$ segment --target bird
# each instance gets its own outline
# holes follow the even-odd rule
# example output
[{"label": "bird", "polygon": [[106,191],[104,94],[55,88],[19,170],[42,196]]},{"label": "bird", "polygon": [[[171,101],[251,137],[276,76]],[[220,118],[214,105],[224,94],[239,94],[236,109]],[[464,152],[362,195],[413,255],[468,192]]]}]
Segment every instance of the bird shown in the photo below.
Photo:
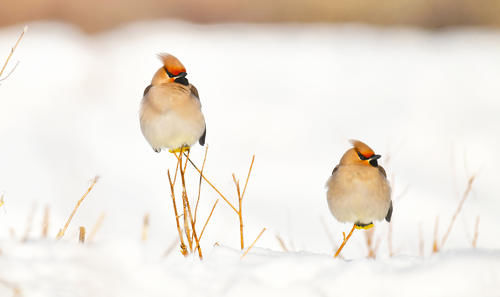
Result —
[{"label": "bird", "polygon": [[391,220],[393,209],[391,197],[391,188],[384,168],[377,163],[381,156],[376,154],[370,147],[361,141],[357,140],[350,140],[353,147],[347,150],[342,157],[339,163],[334,169],[326,184],[327,190],[327,200],[329,208],[334,217],[340,222],[353,222],[356,229],[368,229],[373,227],[373,222],[385,219],[389,223]]},{"label": "bird", "polygon": [[201,110],[201,105],[198,92],[195,86],[188,81],[185,67],[175,56],[165,53],[157,55],[164,65],[155,72],[150,85],[145,88],[140,108],[140,125],[142,133],[155,152],[159,153],[163,149],[167,149],[172,153],[180,152],[187,150],[198,141],[200,145],[204,146],[206,135],[206,125],[204,116]]}]

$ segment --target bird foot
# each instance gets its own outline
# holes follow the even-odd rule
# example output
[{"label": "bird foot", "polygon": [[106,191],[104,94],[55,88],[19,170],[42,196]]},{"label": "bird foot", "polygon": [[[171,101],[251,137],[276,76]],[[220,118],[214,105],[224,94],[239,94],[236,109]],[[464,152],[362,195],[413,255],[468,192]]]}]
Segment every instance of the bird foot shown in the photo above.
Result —
[{"label": "bird foot", "polygon": [[172,153],[176,153],[180,152],[180,153],[191,150],[189,146],[183,146],[175,149],[169,149],[169,152]]},{"label": "bird foot", "polygon": [[356,223],[355,226],[356,229],[369,229],[373,227],[374,227],[373,223],[366,224]]}]

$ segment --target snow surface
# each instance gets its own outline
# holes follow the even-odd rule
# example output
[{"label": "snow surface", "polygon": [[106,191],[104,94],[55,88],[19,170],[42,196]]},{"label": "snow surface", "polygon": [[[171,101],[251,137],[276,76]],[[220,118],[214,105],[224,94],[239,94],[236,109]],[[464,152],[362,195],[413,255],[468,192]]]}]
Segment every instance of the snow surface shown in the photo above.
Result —
[{"label": "snow surface", "polygon": [[[465,29],[431,32],[406,29],[383,29],[360,26],[296,25],[219,25],[203,26],[169,22],[135,23],[101,35],[87,36],[72,27],[56,23],[33,23],[13,58],[22,61],[11,77],[0,84],[0,191],[5,194],[5,204],[0,209],[0,297],[13,295],[7,284],[19,285],[23,296],[253,296],[257,295],[322,296],[500,296],[500,239],[497,224],[500,207],[496,158],[500,140],[500,32]],[[199,91],[207,124],[208,159],[205,172],[233,202],[236,198],[231,172],[244,180],[253,153],[257,157],[244,202],[245,241],[248,245],[264,226],[268,228],[251,253],[240,261],[238,221],[231,209],[220,200],[202,242],[206,260],[185,259],[176,251],[164,258],[163,253],[177,236],[165,170],[174,166],[174,158],[167,153],[155,154],[141,135],[137,116],[142,92],[160,64],[154,54],[167,51],[180,58]],[[396,255],[391,258],[388,251],[388,223],[377,223],[374,237],[380,244],[376,260],[364,259],[367,253],[362,230],[355,233],[343,253],[345,260],[332,260],[333,245],[323,227],[323,220],[337,245],[350,226],[336,222],[330,215],[325,200],[325,181],[347,147],[350,137],[365,141],[380,155],[393,184],[394,205],[392,241]],[[39,240],[44,206],[50,205],[50,233],[54,237],[95,174],[102,177],[75,216],[63,241]],[[444,233],[472,173],[478,177],[442,253],[430,255],[435,219],[439,217],[439,238]],[[103,211],[107,216],[93,243],[83,246],[76,243],[78,226],[91,227]],[[204,222],[217,195],[204,183],[199,213]],[[14,27],[0,29],[0,47],[7,53],[22,28]],[[150,234],[147,243],[140,242],[143,214],[150,213]],[[196,172],[188,169],[188,192],[197,192]],[[471,248],[476,217],[480,216],[478,249]],[[35,214],[27,243],[18,242],[30,225],[27,218],[33,210]],[[204,151],[197,145],[191,156],[200,165]],[[292,252],[282,252],[275,235],[279,234]],[[420,233],[423,239],[425,256],[419,256]]]}]

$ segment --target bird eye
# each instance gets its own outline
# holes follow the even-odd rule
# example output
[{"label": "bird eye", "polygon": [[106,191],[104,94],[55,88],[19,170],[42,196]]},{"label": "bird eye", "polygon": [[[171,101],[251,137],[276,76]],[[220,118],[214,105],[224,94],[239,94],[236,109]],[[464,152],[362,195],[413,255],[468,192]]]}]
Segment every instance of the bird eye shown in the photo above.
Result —
[{"label": "bird eye", "polygon": [[367,160],[370,159],[366,157],[359,152],[357,150],[357,153],[360,159],[363,160]]},{"label": "bird eye", "polygon": [[167,74],[170,78],[174,77],[174,75],[168,71],[168,70],[165,66],[164,68]]}]

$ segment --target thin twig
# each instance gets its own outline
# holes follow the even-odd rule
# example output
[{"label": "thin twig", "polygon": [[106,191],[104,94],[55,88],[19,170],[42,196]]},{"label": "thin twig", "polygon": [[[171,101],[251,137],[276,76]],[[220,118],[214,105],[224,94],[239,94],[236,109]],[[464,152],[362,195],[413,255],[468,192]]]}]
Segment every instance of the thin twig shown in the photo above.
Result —
[{"label": "thin twig", "polygon": [[80,226],[79,229],[79,242],[83,244],[85,241],[85,235],[86,231],[84,226]]},{"label": "thin twig", "polygon": [[434,234],[433,246],[432,251],[433,253],[437,253],[439,251],[438,240],[438,231],[439,221],[439,217],[437,216],[435,221]]},{"label": "thin twig", "polygon": [[[186,190],[185,181],[185,172],[182,167],[182,151],[179,155],[181,162],[180,172],[183,190],[183,198],[187,206],[189,216],[191,224],[193,234],[196,244],[196,248],[198,251],[198,253],[200,260],[203,259],[202,251],[199,243],[199,239],[196,233],[196,232],[193,215],[192,214],[188,198]],[[191,160],[189,158],[189,153],[187,156],[187,160]]]},{"label": "thin twig", "polygon": [[354,229],[355,231],[355,223],[352,228],[347,237],[345,237],[345,233],[343,233],[344,237],[344,239],[341,245],[337,251],[336,252],[334,256],[334,258],[337,258],[347,242],[353,233]]},{"label": "thin twig", "polygon": [[244,253],[241,257],[240,259],[243,259],[253,247],[257,241],[258,241],[261,236],[266,230],[266,228],[263,228],[262,230],[257,237]]},{"label": "thin twig", "polygon": [[26,32],[27,32],[28,26],[25,26],[22,33],[21,33],[16,42],[14,46],[12,47],[10,52],[1,70],[0,71],[0,79],[5,69],[17,47]]},{"label": "thin twig", "polygon": [[289,252],[289,250],[286,246],[284,241],[281,237],[280,235],[276,234],[275,236],[277,240],[284,252]]},{"label": "thin twig", "polygon": [[212,187],[227,204],[238,214],[238,211],[228,200],[205,176],[192,161],[192,160],[188,158],[188,160],[191,164],[198,172],[203,179]]},{"label": "thin twig", "polygon": [[[197,217],[198,207],[200,199],[201,193],[202,177],[200,174],[199,181],[198,190],[198,194],[197,201],[195,207],[194,221],[196,224],[197,220]],[[206,161],[208,149],[208,144],[205,149],[205,152],[201,170],[201,173],[203,173]],[[200,234],[200,238],[201,240],[201,236]]]},{"label": "thin twig", "polygon": [[143,218],[143,225],[141,238],[143,242],[147,241],[148,237],[149,225],[149,213],[146,213]]},{"label": "thin twig", "polygon": [[105,218],[105,212],[102,212],[98,218],[96,222],[89,233],[89,234],[87,237],[87,242],[92,242],[94,239],[97,233],[101,227],[103,222]]},{"label": "thin twig", "polygon": [[444,248],[443,247],[451,231],[455,221],[462,208],[465,201],[467,197],[468,197],[472,187],[472,185],[475,179],[475,178],[474,174],[469,178],[467,187],[459,204],[452,218],[449,226],[447,230],[442,239],[440,248]]},{"label": "thin twig", "polygon": [[169,170],[167,171],[171,192],[171,196],[172,198],[174,211],[176,222],[179,238],[181,244],[180,249],[181,247],[181,253],[185,256],[189,255],[188,254],[186,246],[184,242],[182,232],[179,221],[179,217],[177,209],[175,200],[174,185],[172,182]]},{"label": "thin twig", "polygon": [[179,241],[178,237],[177,239],[176,237],[169,246],[168,246],[163,255],[164,258],[168,257],[170,255],[177,245]]},{"label": "thin twig", "polygon": [[204,225],[200,234],[199,239],[201,241],[203,235],[206,227],[214,211],[216,206],[219,201],[219,199],[217,199],[213,206],[211,211]]},{"label": "thin twig", "polygon": [[478,234],[479,236],[479,229],[480,217],[479,214],[476,218],[475,226],[474,231],[474,235],[472,243],[473,248],[476,248],[477,246]]},{"label": "thin twig", "polygon": [[47,204],[44,210],[44,213],[42,225],[42,238],[47,238],[48,234],[49,225],[50,215],[50,208]]},{"label": "thin twig", "polygon": [[93,188],[97,182],[99,178],[97,175],[93,180],[91,184],[85,193],[78,201],[66,223],[62,229],[60,229],[58,233],[56,238],[59,239],[61,239],[64,235],[71,221],[77,210],[83,201],[87,196]]},{"label": "thin twig", "polygon": [[252,158],[251,165],[250,165],[246,180],[245,184],[241,197],[242,200],[245,194],[249,178],[252,171],[253,166],[255,158],[255,155],[253,155]]},{"label": "thin twig", "polygon": [[238,199],[238,206],[239,206],[238,210],[238,214],[240,225],[240,242],[241,250],[245,249],[244,248],[244,241],[243,228],[242,209],[242,197],[240,191],[239,181],[236,178],[234,173],[233,172],[232,176],[236,187]]}]

